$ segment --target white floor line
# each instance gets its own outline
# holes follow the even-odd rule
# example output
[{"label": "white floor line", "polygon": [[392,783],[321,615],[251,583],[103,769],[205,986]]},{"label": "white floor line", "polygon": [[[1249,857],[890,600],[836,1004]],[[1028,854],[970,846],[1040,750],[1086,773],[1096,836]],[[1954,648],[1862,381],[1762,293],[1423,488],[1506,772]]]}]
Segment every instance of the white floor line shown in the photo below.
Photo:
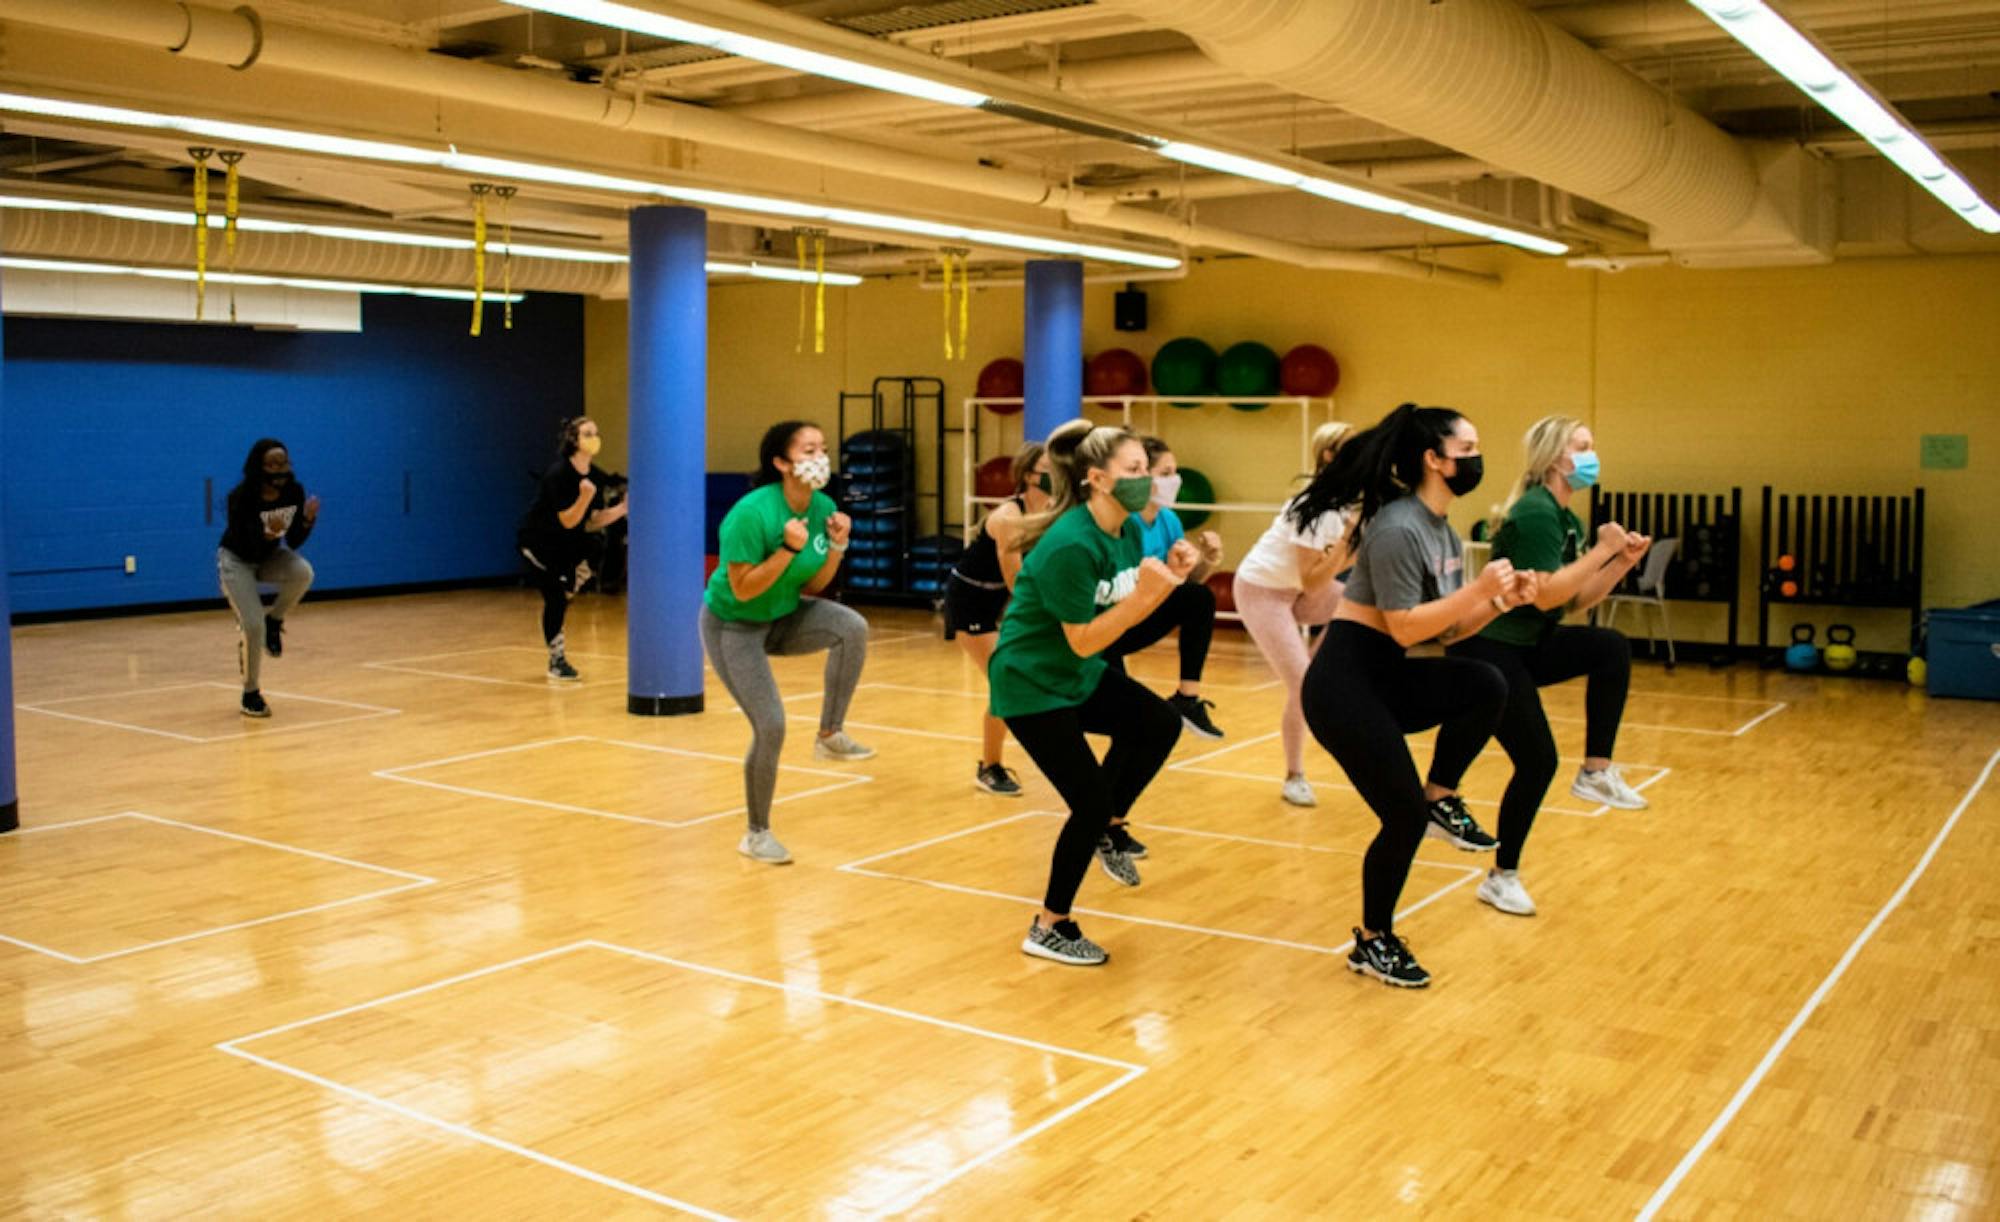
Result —
[{"label": "white floor line", "polygon": [[728,1216],[430,1114],[244,1049],[245,1044],[583,949],[596,950],[842,1005],[1121,1071],[1118,1078],[947,1172],[910,1188],[871,1212],[876,1217],[903,1210],[1093,1105],[1145,1073],[1145,1066],[855,998],[698,964],[611,943],[588,940],[523,957],[216,1044],[216,1050],[383,1109],[413,1121],[563,1171],[608,1188],[699,1217],[728,1221]]},{"label": "white floor line", "polygon": [[1272,731],[1166,765],[1169,770],[1186,770],[1197,764],[1243,748],[1274,740],[1280,737],[1281,731]]},{"label": "white floor line", "polygon": [[[199,744],[235,741],[303,731],[400,714],[402,710],[358,702],[302,695],[274,690],[267,693],[282,702],[288,700],[366,710],[355,716],[326,718],[297,725],[263,725],[232,734],[199,736],[57,710],[26,703],[16,704],[18,709],[47,716]],[[236,685],[211,681],[199,681],[134,691],[62,698],[42,703],[50,704],[132,697],[199,688],[220,689],[234,693],[241,690]]]},{"label": "white floor line", "polygon": [[1960,819],[2000,763],[2000,750],[1995,751],[1902,883],[1854,939],[1840,959],[1789,1022],[1721,1112],[1637,1214],[1637,1222],[1651,1222],[1740,1111],[1800,1031],[1888,918],[1902,903],[1927,870]]},{"label": "white floor line", "polygon": [[1767,705],[1774,703],[1765,697],[1725,696],[1678,692],[1668,689],[1628,688],[1628,696],[1656,696],[1664,698],[1729,703]]},{"label": "white floor line", "polygon": [[1765,712],[1745,723],[1733,732],[1733,737],[1740,737],[1764,721],[1789,707],[1786,703],[1780,702],[1775,704]]},{"label": "white floor line", "polygon": [[[1227,770],[1198,767],[1187,767],[1179,770],[1194,775],[1211,776],[1269,784],[1276,778],[1267,776]],[[1581,817],[1600,817],[1610,808],[1601,806],[1594,810],[1582,810],[1557,805],[1545,804],[1539,810],[1544,813],[1553,813]],[[1326,780],[1311,782],[1317,788],[1330,788],[1352,793],[1358,793],[1353,786],[1341,781]],[[1463,798],[1466,804],[1497,808],[1500,804],[1498,800],[1475,798]]]},{"label": "white floor line", "polygon": [[555,692],[580,690],[621,685],[619,680],[611,679],[585,679],[573,681],[553,682],[546,680],[507,679],[412,667],[366,663],[362,665],[385,672],[480,683],[501,686],[511,686]]},{"label": "white floor line", "polygon": [[82,827],[118,820],[136,820],[224,838],[360,870],[388,875],[405,880],[402,884],[295,909],[87,956],[75,955],[12,936],[0,935],[1,941],[78,965],[95,963],[380,898],[436,884],[435,878],[286,844],[133,811],[20,830],[17,834]]},{"label": "white floor line", "polygon": [[[861,722],[850,719],[845,722],[845,728],[975,744],[983,744],[983,737],[908,728],[878,723]],[[817,724],[820,718],[810,714],[791,714],[787,720]]]},{"label": "white floor line", "polygon": [[1045,810],[1028,810],[955,831],[939,835],[916,843],[903,845],[884,852],[846,863],[835,868],[839,870],[854,870],[881,860],[911,852],[1030,818],[1055,815],[1059,813]]},{"label": "white floor line", "polygon": [[[1738,731],[1666,725],[1623,721],[1620,729],[1634,729],[1691,734],[1715,737],[1735,737]],[[1551,722],[1570,724],[1586,724],[1587,718],[1548,714],[1546,719]]]},{"label": "white floor line", "polygon": [[404,771],[444,766],[497,755],[581,741],[589,736],[572,735],[551,739],[537,740],[522,744],[488,749],[434,760],[402,765],[376,771],[375,775],[399,773]]},{"label": "white floor line", "polygon": [[[658,819],[507,794],[385,772],[374,772],[375,777],[485,800],[492,800],[580,814],[622,822],[673,829],[686,828],[745,813],[747,808],[741,806],[680,820]],[[777,796],[772,799],[773,806],[788,802],[873,782],[873,776],[855,774],[831,783]],[[780,771],[802,771],[821,776],[839,775],[815,769],[803,769],[781,764]]]}]

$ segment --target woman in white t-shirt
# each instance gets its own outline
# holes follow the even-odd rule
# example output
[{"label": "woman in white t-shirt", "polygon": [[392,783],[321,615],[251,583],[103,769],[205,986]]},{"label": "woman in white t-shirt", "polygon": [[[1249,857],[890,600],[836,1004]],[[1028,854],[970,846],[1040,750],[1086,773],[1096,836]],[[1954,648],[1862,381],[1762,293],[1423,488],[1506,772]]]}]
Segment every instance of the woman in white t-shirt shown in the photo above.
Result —
[{"label": "woman in white t-shirt", "polygon": [[[1310,486],[1290,500],[1238,566],[1233,587],[1236,608],[1253,640],[1286,686],[1286,703],[1280,730],[1288,770],[1280,793],[1286,802],[1307,808],[1316,804],[1314,791],[1302,772],[1306,727],[1300,701],[1300,685],[1318,641],[1309,649],[1300,630],[1322,627],[1332,619],[1344,589],[1336,575],[1348,568],[1351,558],[1345,542],[1349,512],[1335,507],[1313,515],[1307,506],[1315,500]],[[1352,431],[1348,425],[1323,426],[1314,438],[1316,482]]]}]

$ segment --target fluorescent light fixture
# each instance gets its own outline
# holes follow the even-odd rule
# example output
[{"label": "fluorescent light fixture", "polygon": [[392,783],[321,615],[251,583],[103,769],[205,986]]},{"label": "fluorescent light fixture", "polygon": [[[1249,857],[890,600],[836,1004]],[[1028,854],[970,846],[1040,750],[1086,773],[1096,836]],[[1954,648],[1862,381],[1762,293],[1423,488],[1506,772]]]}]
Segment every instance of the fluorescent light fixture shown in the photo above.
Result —
[{"label": "fluorescent light fixture", "polygon": [[[349,241],[439,249],[470,250],[475,246],[471,238],[239,216],[238,228],[245,232],[309,235]],[[192,227],[195,219],[190,211],[120,204],[26,196],[0,195],[0,209],[79,213],[140,222]],[[561,261],[607,264],[626,264],[627,256],[618,252],[582,250],[520,243],[489,242],[488,252]],[[225,230],[227,222],[224,216],[211,213],[208,219],[210,229]]]},{"label": "fluorescent light fixture", "polygon": [[1301,190],[1359,208],[1403,217],[1420,223],[1502,243],[1541,254],[1558,255],[1568,253],[1568,245],[1532,233],[1457,215],[1331,180],[1306,178],[1298,185]]},{"label": "fluorescent light fixture", "polygon": [[1299,172],[1253,159],[1181,141],[1164,141],[1153,150],[1170,159],[1227,174],[1249,178],[1284,187],[1298,187],[1306,176]]},{"label": "fluorescent light fixture", "polygon": [[[716,275],[733,275],[800,283],[814,283],[819,279],[814,272],[788,267],[752,263],[738,263],[712,260],[705,264],[706,272]],[[856,274],[828,271],[824,276],[825,283],[832,286],[849,287],[861,284],[864,278]]]},{"label": "fluorescent light fixture", "polygon": [[332,156],[422,166],[483,178],[529,182],[667,200],[800,221],[817,221],[927,237],[954,244],[974,244],[1041,254],[1072,256],[1167,271],[1182,266],[1179,258],[1115,246],[930,221],[890,214],[712,189],[680,186],[510,159],[333,136],[0,92],[0,110],[94,123],[168,131],[224,142],[266,145],[285,151],[310,151]]},{"label": "fluorescent light fixture", "polygon": [[666,15],[605,0],[509,0],[520,7],[676,41],[710,47],[721,52],[814,75],[957,107],[978,108],[991,100],[988,95],[919,76]]},{"label": "fluorescent light fixture", "polygon": [[[205,278],[212,283],[284,288],[313,291],[397,295],[463,301],[472,301],[475,295],[471,290],[432,288],[428,287],[210,271]],[[147,267],[6,256],[0,256],[0,269],[108,276],[123,276],[193,282],[198,278],[192,269]],[[525,299],[523,294],[489,292],[483,295],[487,302],[519,302]]]},{"label": "fluorescent light fixture", "polygon": [[1814,42],[1812,38],[1764,0],[1688,0],[1718,26],[1875,147],[1879,152],[1965,221],[1986,233],[2000,233],[2000,214],[1883,101]]}]

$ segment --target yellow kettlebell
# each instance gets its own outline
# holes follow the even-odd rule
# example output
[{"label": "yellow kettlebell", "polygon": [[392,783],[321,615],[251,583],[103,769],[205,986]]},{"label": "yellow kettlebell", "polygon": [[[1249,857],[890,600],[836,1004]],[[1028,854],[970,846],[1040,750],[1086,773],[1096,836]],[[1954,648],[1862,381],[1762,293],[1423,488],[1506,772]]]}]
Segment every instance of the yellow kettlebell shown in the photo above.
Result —
[{"label": "yellow kettlebell", "polygon": [[1856,631],[1849,625],[1835,624],[1827,628],[1828,643],[1823,652],[1824,663],[1829,670],[1839,672],[1851,671],[1856,665],[1858,657],[1854,644]]},{"label": "yellow kettlebell", "polygon": [[1909,659],[1906,669],[1906,675],[1909,685],[1917,687],[1925,686],[1927,679],[1927,663],[1925,658],[1918,656],[1914,656]]}]

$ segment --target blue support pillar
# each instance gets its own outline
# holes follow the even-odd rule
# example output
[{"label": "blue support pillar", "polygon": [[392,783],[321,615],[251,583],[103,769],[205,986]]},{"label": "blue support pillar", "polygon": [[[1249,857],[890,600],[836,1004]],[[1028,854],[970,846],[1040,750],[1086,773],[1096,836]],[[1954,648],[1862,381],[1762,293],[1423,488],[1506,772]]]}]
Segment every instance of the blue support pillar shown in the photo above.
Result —
[{"label": "blue support pillar", "polygon": [[705,503],[707,344],[706,216],[703,209],[649,205],[630,212],[629,390],[630,516],[628,586],[628,712],[640,715],[679,715],[703,711],[703,659],[698,620],[704,568],[703,533]]},{"label": "blue support pillar", "polygon": [[[12,831],[18,827],[18,799],[11,644],[11,609],[8,591],[5,496],[4,487],[0,487],[0,832]],[[0,380],[0,469],[4,469],[5,445],[5,415],[4,380]]]},{"label": "blue support pillar", "polygon": [[1025,410],[1024,437],[1031,440],[1045,439],[1054,429],[1079,415],[1082,392],[1082,331],[1083,267],[1080,262],[1065,260],[1036,260],[1027,262],[1024,319]]}]

